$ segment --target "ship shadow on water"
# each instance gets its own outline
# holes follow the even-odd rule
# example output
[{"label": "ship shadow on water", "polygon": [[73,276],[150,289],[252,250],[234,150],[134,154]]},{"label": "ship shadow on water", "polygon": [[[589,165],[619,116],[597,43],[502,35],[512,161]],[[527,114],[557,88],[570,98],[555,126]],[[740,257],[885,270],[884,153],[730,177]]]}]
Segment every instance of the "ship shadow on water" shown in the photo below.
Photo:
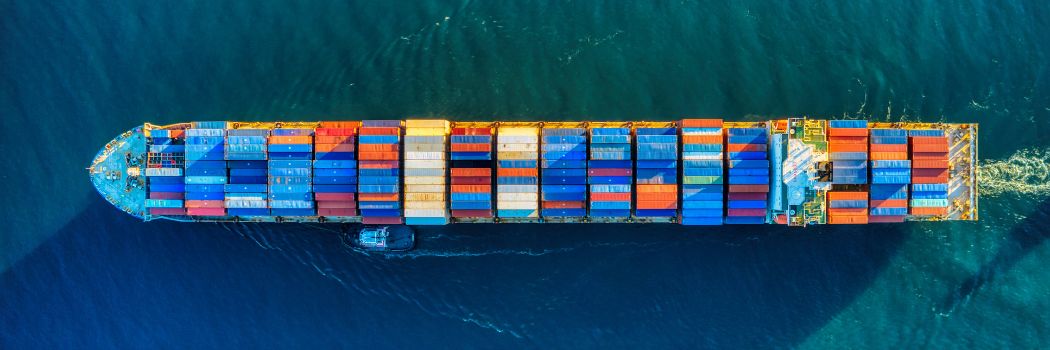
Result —
[{"label": "ship shadow on water", "polygon": [[[0,277],[1,291],[0,303],[20,334],[50,334],[55,342],[101,333],[90,345],[111,346],[127,342],[192,341],[207,344],[265,344],[271,346],[365,345],[408,348],[427,341],[527,347],[794,347],[834,317],[870,285],[902,244],[910,225],[821,226],[796,229],[771,225],[753,226],[687,227],[675,225],[542,224],[498,225],[474,224],[418,228],[418,249],[401,255],[366,255],[341,247],[337,225],[293,224],[200,224],[165,222],[141,223],[98,199],[43,245]],[[125,318],[143,332],[112,344],[109,339],[124,321],[85,323],[85,317]],[[41,308],[64,310],[45,320],[34,316]],[[403,330],[390,324],[412,324],[413,337],[403,337]]]}]

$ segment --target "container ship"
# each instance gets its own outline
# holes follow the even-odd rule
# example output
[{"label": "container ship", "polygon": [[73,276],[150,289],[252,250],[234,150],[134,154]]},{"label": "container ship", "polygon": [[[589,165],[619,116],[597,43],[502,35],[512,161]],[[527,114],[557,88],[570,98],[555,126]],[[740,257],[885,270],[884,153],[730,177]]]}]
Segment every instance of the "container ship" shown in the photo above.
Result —
[{"label": "container ship", "polygon": [[88,170],[95,188],[112,205],[145,221],[161,219],[189,222],[321,222],[378,225],[442,225],[458,223],[669,223],[685,225],[761,224],[790,225],[894,223],[910,221],[977,220],[977,124],[919,123],[786,118],[777,120],[733,122],[716,119],[688,119],[672,121],[490,122],[435,120],[431,119],[299,122],[242,122],[212,121],[138,126],[114,138],[98,153]]}]

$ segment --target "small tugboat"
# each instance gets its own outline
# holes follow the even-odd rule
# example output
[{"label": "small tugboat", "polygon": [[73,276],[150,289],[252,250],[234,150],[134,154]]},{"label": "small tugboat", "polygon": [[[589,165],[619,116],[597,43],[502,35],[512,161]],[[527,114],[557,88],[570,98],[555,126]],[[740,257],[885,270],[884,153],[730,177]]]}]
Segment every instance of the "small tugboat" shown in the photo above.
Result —
[{"label": "small tugboat", "polygon": [[415,241],[415,235],[414,231],[411,227],[404,225],[393,225],[389,226],[361,226],[356,231],[351,229],[344,229],[343,236],[343,244],[355,250],[366,252],[401,252],[410,250],[414,247]]}]

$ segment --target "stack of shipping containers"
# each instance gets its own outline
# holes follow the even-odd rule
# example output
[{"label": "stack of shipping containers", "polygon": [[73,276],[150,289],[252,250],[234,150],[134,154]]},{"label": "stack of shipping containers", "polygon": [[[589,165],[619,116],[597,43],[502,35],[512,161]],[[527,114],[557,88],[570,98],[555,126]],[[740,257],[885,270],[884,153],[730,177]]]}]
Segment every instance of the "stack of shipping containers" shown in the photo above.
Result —
[{"label": "stack of shipping containers", "polygon": [[908,210],[908,185],[911,180],[911,163],[908,159],[908,144],[907,131],[900,129],[870,129],[871,184],[870,189],[870,213],[869,222],[903,222]]},{"label": "stack of shipping containers", "polygon": [[267,165],[268,154],[267,149],[269,129],[243,129],[228,129],[225,150],[225,156],[229,173],[229,182],[224,186],[225,196],[225,205],[229,216],[240,216],[245,217],[270,215],[267,198],[267,178],[268,174]]},{"label": "stack of shipping containers", "polygon": [[271,215],[280,217],[315,216],[312,183],[313,135],[314,129],[298,128],[280,128],[272,130],[268,148],[270,161],[268,170],[269,178],[269,203],[271,210]]},{"label": "stack of shipping containers", "polygon": [[492,187],[492,174],[493,162],[492,143],[493,128],[489,125],[482,127],[456,127],[452,128],[450,161],[451,171],[451,215],[456,218],[493,218]]},{"label": "stack of shipping containers", "polygon": [[400,155],[401,131],[401,121],[395,120],[371,120],[363,121],[359,133],[359,148],[358,152],[359,168],[358,207],[364,224],[399,224],[404,223],[401,216]]},{"label": "stack of shipping containers", "polygon": [[444,120],[409,120],[405,122],[404,155],[405,210],[404,215],[406,225],[444,225],[448,223],[448,214],[446,180],[447,173],[446,152],[448,145],[449,122]]},{"label": "stack of shipping containers", "polygon": [[624,127],[612,128],[591,128],[590,159],[588,163],[588,182],[590,191],[589,216],[594,217],[625,218],[630,216],[632,197],[632,165],[630,128]]},{"label": "stack of shipping containers", "polygon": [[523,125],[521,126],[500,126],[497,135],[498,142],[497,157],[498,161],[497,176],[497,215],[501,218],[539,218],[538,194],[539,184],[538,171],[539,127]]},{"label": "stack of shipping containers", "polygon": [[202,216],[225,216],[224,199],[224,187],[227,182],[227,169],[224,152],[225,136],[225,122],[196,122],[191,129],[186,129],[185,162],[185,205],[187,209],[187,215]]},{"label": "stack of shipping containers", "polygon": [[150,215],[186,215],[183,201],[185,189],[183,173],[185,147],[184,146],[184,130],[151,130],[149,134],[149,144],[146,168],[144,174],[148,180],[148,194],[145,205]]},{"label": "stack of shipping containers", "polygon": [[724,182],[723,165],[724,156],[723,147],[723,122],[719,119],[687,119],[680,122],[682,137],[682,203],[681,224],[686,225],[721,225],[723,221],[723,186]]},{"label": "stack of shipping containers", "polygon": [[766,222],[770,176],[770,165],[767,149],[769,135],[768,126],[763,128],[732,128],[726,129],[727,139],[727,162],[729,191],[725,224],[762,224]]},{"label": "stack of shipping containers", "polygon": [[948,211],[949,147],[948,140],[943,130],[910,130],[912,165],[912,172],[911,215],[920,216],[946,216]]},{"label": "stack of shipping containers", "polygon": [[542,175],[541,179],[542,203],[542,217],[582,217],[587,215],[585,207],[587,190],[587,159],[586,128],[576,128],[544,127],[542,131]]},{"label": "stack of shipping containers", "polygon": [[828,150],[832,164],[832,184],[867,184],[868,136],[867,121],[861,120],[830,120],[828,124]]},{"label": "stack of shipping containers", "polygon": [[635,129],[636,137],[636,154],[635,171],[637,199],[635,213],[636,217],[655,217],[668,218],[677,217],[678,195],[677,165],[678,159],[678,133],[676,127],[641,127]]},{"label": "stack of shipping containers", "polygon": [[850,191],[833,191],[827,193],[828,205],[828,209],[827,224],[868,224],[868,192]]},{"label": "stack of shipping containers", "polygon": [[356,135],[360,122],[346,122],[321,122],[319,128],[315,129],[314,143],[313,178],[314,197],[316,204],[318,216],[334,217],[357,216],[357,205],[356,198],[357,186]]}]

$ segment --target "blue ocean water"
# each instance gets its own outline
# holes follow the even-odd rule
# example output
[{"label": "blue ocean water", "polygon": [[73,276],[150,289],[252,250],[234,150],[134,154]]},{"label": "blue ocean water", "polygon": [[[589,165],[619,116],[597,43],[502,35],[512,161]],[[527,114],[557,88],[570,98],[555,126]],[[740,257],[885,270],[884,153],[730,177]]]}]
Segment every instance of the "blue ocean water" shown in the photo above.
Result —
[{"label": "blue ocean water", "polygon": [[[0,348],[288,347],[479,348],[709,347],[734,348],[1048,348],[1050,340],[1050,272],[1043,267],[1050,255],[1045,239],[1050,231],[1050,138],[1049,3],[1038,1],[738,1],[734,2],[516,1],[324,1],[186,2],[53,0],[0,2],[0,154],[7,154],[0,203]],[[247,120],[305,120],[445,116],[458,120],[646,120],[697,117],[755,120],[784,115],[981,123],[984,195],[979,222],[805,228],[732,226],[700,229],[671,226],[457,226],[421,230],[419,250],[400,258],[367,256],[343,250],[333,227],[321,225],[242,225],[142,223],[110,207],[94,192],[83,170],[99,146],[135,124],[210,119]]]}]

